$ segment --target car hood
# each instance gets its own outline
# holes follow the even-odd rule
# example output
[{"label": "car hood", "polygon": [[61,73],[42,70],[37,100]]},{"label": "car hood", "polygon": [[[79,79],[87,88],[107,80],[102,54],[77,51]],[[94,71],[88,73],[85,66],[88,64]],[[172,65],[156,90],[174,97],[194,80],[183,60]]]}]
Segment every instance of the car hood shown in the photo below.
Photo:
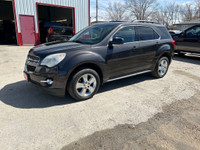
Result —
[{"label": "car hood", "polygon": [[45,56],[51,54],[60,52],[64,52],[64,53],[68,51],[77,50],[83,49],[83,48],[85,49],[90,47],[90,45],[88,45],[72,42],[50,42],[52,43],[47,43],[39,45],[31,49],[29,53],[33,54],[34,55],[41,56]]}]

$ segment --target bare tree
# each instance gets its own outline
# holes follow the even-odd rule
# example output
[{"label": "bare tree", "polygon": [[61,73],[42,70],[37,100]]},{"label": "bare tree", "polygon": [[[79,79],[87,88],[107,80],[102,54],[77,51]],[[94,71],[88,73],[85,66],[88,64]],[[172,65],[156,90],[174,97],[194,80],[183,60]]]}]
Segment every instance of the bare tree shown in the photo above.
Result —
[{"label": "bare tree", "polygon": [[156,8],[158,4],[157,3],[156,4],[157,0],[126,0],[126,7],[130,10],[131,14],[132,15],[138,20],[147,20],[152,13],[153,13],[155,8]]},{"label": "bare tree", "polygon": [[193,19],[195,15],[195,11],[192,4],[190,3],[186,3],[181,9],[181,14],[183,18],[183,21],[188,21]]},{"label": "bare tree", "polygon": [[195,18],[200,18],[200,0],[196,0],[195,3],[195,9],[196,13],[195,14]]},{"label": "bare tree", "polygon": [[113,4],[109,3],[108,7],[105,9],[107,14],[107,19],[113,21],[122,21],[127,19],[127,17],[125,13],[126,13],[126,9],[124,5],[122,3],[118,2],[114,2]]},{"label": "bare tree", "polygon": [[151,18],[152,21],[156,21],[165,25],[168,27],[173,24],[178,23],[176,22],[180,22],[180,6],[177,4],[173,2],[169,2],[168,4],[167,2],[165,6],[160,6],[157,10],[152,13]]}]

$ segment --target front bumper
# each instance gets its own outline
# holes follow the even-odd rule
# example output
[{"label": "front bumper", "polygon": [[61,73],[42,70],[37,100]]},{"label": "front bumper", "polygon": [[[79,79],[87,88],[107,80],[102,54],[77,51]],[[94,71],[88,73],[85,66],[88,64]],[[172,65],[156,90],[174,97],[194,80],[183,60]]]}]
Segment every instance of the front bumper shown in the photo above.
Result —
[{"label": "front bumper", "polygon": [[[25,79],[29,82],[33,83],[35,85],[48,93],[48,94],[57,96],[62,97],[64,97],[66,93],[66,87],[67,81],[66,76],[61,73],[60,72],[58,68],[58,67],[49,68],[44,66],[40,66],[39,63],[27,60],[25,66],[24,73]],[[53,82],[50,84],[43,81],[48,81],[46,80],[50,80]]]}]

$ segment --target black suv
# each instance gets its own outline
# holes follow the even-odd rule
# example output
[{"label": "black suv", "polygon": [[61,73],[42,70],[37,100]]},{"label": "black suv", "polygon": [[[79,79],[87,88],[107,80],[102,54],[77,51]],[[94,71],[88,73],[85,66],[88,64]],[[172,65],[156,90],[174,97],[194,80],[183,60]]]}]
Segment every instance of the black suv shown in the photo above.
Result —
[{"label": "black suv", "polygon": [[180,54],[182,55],[186,53],[200,54],[200,25],[195,25],[197,26],[193,26],[187,29],[181,33],[175,36],[173,36],[173,37],[176,42],[176,47],[175,51]]},{"label": "black suv", "polygon": [[110,22],[108,23],[95,24],[82,30],[74,36],[67,42],[56,42],[43,44],[33,48],[29,52],[25,66],[24,75],[25,79],[45,89],[54,95],[63,96],[68,92],[75,100],[83,100],[91,98],[98,90],[101,84],[123,78],[145,73],[151,72],[155,77],[160,78],[164,77],[167,72],[170,63],[172,59],[175,44],[165,26],[147,23],[136,23]]}]

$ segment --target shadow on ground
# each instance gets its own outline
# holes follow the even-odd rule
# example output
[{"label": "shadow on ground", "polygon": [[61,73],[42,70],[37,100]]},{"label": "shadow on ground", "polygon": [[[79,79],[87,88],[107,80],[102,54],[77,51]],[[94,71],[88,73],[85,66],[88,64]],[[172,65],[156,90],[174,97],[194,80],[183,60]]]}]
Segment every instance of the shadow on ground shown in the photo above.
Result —
[{"label": "shadow on ground", "polygon": [[[49,95],[43,91],[29,83],[25,81],[20,81],[15,83],[9,84],[4,87],[0,90],[0,100],[4,103],[11,106],[18,108],[23,108],[27,109],[34,108],[42,108],[60,105],[73,104],[71,103],[79,102],[74,100],[68,95],[66,97],[62,98],[57,97]],[[151,77],[148,73],[143,75],[137,76],[124,79],[107,83],[102,86],[97,94],[100,93],[107,91],[113,90],[119,88],[133,84],[147,80],[153,79],[155,78]]]},{"label": "shadow on ground", "polygon": [[47,94],[40,90],[36,87],[25,81],[20,81],[18,82],[6,85],[5,87],[0,90],[0,100],[6,104],[10,105],[17,108],[42,108],[49,107],[57,105],[61,105],[73,103],[74,102],[70,97],[64,98],[55,97]]},{"label": "shadow on ground", "polygon": [[190,55],[188,54],[184,56],[176,55],[175,56],[173,59],[177,61],[179,61],[189,63],[200,65],[200,56],[194,55]]}]

